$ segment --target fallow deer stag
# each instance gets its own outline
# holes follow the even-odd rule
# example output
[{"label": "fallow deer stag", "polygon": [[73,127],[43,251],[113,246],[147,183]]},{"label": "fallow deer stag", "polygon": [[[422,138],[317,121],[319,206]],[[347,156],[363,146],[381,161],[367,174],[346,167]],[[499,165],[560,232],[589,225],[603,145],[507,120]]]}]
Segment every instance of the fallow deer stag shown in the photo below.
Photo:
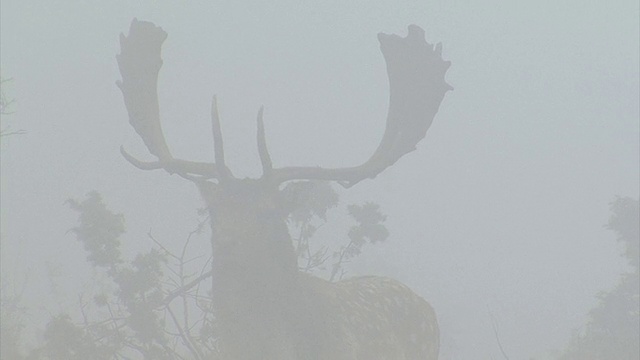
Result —
[{"label": "fallow deer stag", "polygon": [[441,44],[433,46],[424,40],[424,30],[414,25],[409,26],[407,36],[378,34],[380,45],[386,62],[390,86],[390,101],[386,130],[378,147],[369,160],[359,166],[330,169],[315,167],[273,167],[267,147],[261,108],[257,117],[257,144],[264,174],[258,179],[235,178],[225,163],[222,137],[215,96],[212,105],[212,124],[216,163],[193,162],[174,158],[167,145],[161,128],[157,90],[158,74],[162,64],[161,46],[167,36],[165,31],[151,23],[133,19],[128,36],[121,35],[121,53],[117,57],[122,79],[117,83],[122,92],[131,124],[157,161],[140,161],[121,148],[122,155],[133,165],[144,170],[162,169],[196,183],[209,209],[212,226],[212,263],[213,301],[219,328],[219,358],[234,360],[278,359],[369,360],[437,359],[439,350],[439,329],[434,311],[428,303],[401,283],[387,278],[368,276],[330,282],[308,275],[298,269],[297,258],[287,226],[288,208],[280,188],[283,183],[294,180],[316,180],[335,181],[348,188],[367,178],[373,178],[415,148],[430,126],[447,91],[452,89],[443,79],[451,62],[441,60]]}]

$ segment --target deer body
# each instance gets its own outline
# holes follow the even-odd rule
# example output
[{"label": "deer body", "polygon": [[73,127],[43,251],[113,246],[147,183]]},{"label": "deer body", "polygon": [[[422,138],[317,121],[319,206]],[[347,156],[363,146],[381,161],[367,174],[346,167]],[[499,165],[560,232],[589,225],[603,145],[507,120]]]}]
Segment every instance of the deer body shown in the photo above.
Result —
[{"label": "deer body", "polygon": [[200,163],[173,158],[168,148],[160,125],[157,94],[157,78],[161,65],[160,48],[167,35],[160,27],[133,19],[128,38],[121,34],[121,54],[117,56],[122,76],[121,88],[131,123],[157,161],[145,162],[136,159],[121,148],[122,155],[136,167],[146,170],[163,169],[195,183],[208,207],[212,228],[212,286],[220,354],[210,356],[227,360],[429,360],[438,359],[439,331],[434,311],[426,301],[395,280],[375,276],[358,277],[336,282],[329,282],[299,271],[296,254],[288,231],[287,218],[292,210],[279,185],[292,180],[316,180],[335,181],[348,188],[366,178],[373,178],[415,147],[424,136],[446,92],[452,88],[443,79],[449,64],[441,59],[440,46],[434,47],[424,41],[424,32],[416,26],[410,26],[408,36],[378,35],[388,69],[391,97],[386,130],[378,148],[366,163],[352,168],[326,169],[315,167],[274,168],[267,149],[261,110],[258,115],[258,147],[264,175],[258,179],[236,179],[224,163],[224,153],[216,100],[212,103],[212,125],[215,149],[215,163]]},{"label": "deer body", "polygon": [[259,293],[252,299],[243,298],[240,303],[234,303],[229,311],[223,308],[219,313],[232,316],[221,323],[221,351],[224,359],[317,359],[354,360],[358,359],[387,360],[437,359],[439,336],[435,315],[428,303],[397,281],[381,277],[358,277],[333,283],[302,273],[287,294],[268,294],[274,297],[258,297]]},{"label": "deer body", "polygon": [[435,313],[428,303],[399,282],[387,278],[371,276],[359,277],[332,283],[299,271],[295,253],[286,223],[285,213],[279,210],[285,207],[277,191],[265,189],[263,184],[250,180],[244,180],[231,187],[233,194],[206,184],[201,185],[202,196],[209,204],[212,229],[214,302],[218,319],[222,359],[246,359],[389,360],[436,359],[439,346],[439,335]]}]

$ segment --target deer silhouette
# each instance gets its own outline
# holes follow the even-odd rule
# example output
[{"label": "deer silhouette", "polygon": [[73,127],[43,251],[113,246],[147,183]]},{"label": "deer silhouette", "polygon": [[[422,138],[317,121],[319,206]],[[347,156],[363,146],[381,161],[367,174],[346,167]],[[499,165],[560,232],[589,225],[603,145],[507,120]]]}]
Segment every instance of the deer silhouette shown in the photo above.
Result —
[{"label": "deer silhouette", "polygon": [[120,34],[121,52],[117,57],[122,79],[117,83],[122,92],[130,123],[157,161],[140,161],[121,148],[122,156],[137,168],[145,170],[161,169],[180,176],[196,184],[209,210],[212,230],[212,270],[213,300],[218,327],[219,353],[214,358],[237,360],[279,359],[366,360],[438,359],[439,330],[434,310],[426,301],[399,282],[388,278],[372,276],[357,277],[335,282],[329,282],[300,271],[286,220],[292,210],[281,188],[282,184],[295,180],[315,180],[334,181],[348,188],[367,178],[373,178],[415,148],[430,126],[447,91],[452,89],[443,79],[451,62],[441,60],[441,44],[434,46],[425,41],[423,29],[410,25],[406,37],[378,34],[381,50],[386,61],[390,87],[390,102],[386,129],[379,145],[369,160],[358,166],[332,169],[316,167],[273,167],[266,143],[262,107],[257,115],[257,141],[263,173],[258,179],[240,179],[235,177],[225,163],[224,151],[216,98],[213,98],[211,115],[216,163],[187,161],[173,157],[166,143],[161,126],[157,92],[158,74],[162,65],[161,47],[167,36],[165,31],[151,23],[133,19],[128,36]]}]

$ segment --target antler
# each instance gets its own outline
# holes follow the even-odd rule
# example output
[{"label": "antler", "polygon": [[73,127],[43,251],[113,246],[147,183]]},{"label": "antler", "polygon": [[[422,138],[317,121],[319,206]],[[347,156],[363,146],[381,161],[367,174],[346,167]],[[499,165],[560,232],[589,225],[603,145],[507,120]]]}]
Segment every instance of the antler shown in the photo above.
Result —
[{"label": "antler", "polygon": [[408,35],[404,39],[396,35],[379,34],[378,37],[387,66],[390,88],[390,103],[385,133],[377,149],[368,161],[358,166],[346,168],[328,169],[317,167],[288,167],[272,170],[274,180],[281,182],[297,179],[309,179],[337,181],[347,188],[367,178],[373,178],[400,159],[404,155],[414,150],[418,142],[423,139],[437,112],[446,92],[454,89],[444,81],[445,74],[450,65],[450,61],[443,61],[441,55],[441,43],[434,47],[425,41],[424,31],[416,25],[410,25],[408,29]]},{"label": "antler", "polygon": [[224,155],[222,149],[222,137],[220,129],[215,97],[212,106],[212,124],[214,136],[216,155],[216,160],[220,165],[209,163],[188,161],[174,158],[171,154],[164,137],[160,121],[158,97],[157,92],[158,74],[162,64],[162,60],[160,56],[162,44],[167,37],[167,33],[161,28],[149,22],[139,21],[135,18],[130,25],[129,36],[120,35],[121,53],[116,57],[123,80],[116,83],[122,92],[130,123],[142,139],[151,154],[157,157],[158,161],[145,162],[138,160],[121,147],[121,152],[125,159],[138,168],[145,170],[163,169],[170,173],[175,173],[186,178],[194,180],[193,174],[203,178],[224,178],[228,172],[224,164]]},{"label": "antler", "polygon": [[[260,109],[257,119],[258,132],[257,136],[258,148],[265,178],[277,183],[298,179],[337,181],[347,188],[367,178],[373,178],[411,151],[415,150],[417,143],[424,138],[447,91],[453,89],[443,79],[450,63],[441,58],[441,43],[434,46],[425,41],[423,30],[414,24],[408,27],[408,35],[403,38],[396,35],[379,34],[378,37],[387,66],[390,88],[390,101],[386,129],[378,148],[365,163],[354,167],[330,169],[318,167],[289,167],[274,169],[267,149],[263,121],[263,108]],[[163,169],[170,173],[175,173],[190,180],[215,178],[221,181],[233,176],[225,164],[221,133],[216,98],[212,102],[212,124],[216,163],[194,162],[174,158],[170,152],[163,134],[160,122],[157,89],[158,74],[162,64],[160,56],[161,47],[167,35],[161,27],[134,19],[131,25],[128,38],[121,34],[121,53],[117,58],[122,78],[117,84],[122,91],[131,124],[143,140],[150,153],[157,157],[158,161],[144,162],[133,157],[121,148],[122,155],[133,165],[144,170]]]}]

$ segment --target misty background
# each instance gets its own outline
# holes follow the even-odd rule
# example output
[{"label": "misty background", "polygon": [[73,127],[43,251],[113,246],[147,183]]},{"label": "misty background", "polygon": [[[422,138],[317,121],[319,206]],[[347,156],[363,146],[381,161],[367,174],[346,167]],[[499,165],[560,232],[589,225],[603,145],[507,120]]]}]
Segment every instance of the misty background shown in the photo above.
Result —
[{"label": "misty background", "polygon": [[[203,205],[193,184],[162,172],[143,172],[127,164],[118,151],[120,144],[143,158],[148,153],[130,126],[116,80],[120,78],[115,57],[119,50],[118,33],[127,32],[132,18],[151,21],[167,31],[159,89],[161,115],[166,138],[176,158],[213,160],[209,115],[211,96],[217,93],[228,162],[238,176],[259,176],[260,169],[255,140],[255,115],[264,104],[267,139],[275,166],[300,165],[336,167],[360,164],[375,150],[384,130],[388,100],[387,74],[376,36],[378,32],[406,35],[407,24],[424,27],[428,43],[443,42],[443,58],[453,63],[445,78],[456,90],[448,92],[431,128],[417,150],[377,177],[341,193],[343,204],[375,201],[388,216],[389,241],[368,248],[350,267],[350,275],[374,273],[400,279],[434,306],[442,330],[442,359],[498,358],[500,354],[490,321],[493,315],[505,351],[514,359],[536,358],[565,345],[574,330],[582,328],[599,292],[612,289],[627,267],[613,233],[603,227],[610,215],[608,204],[617,195],[638,198],[639,166],[639,9],[637,1],[532,1],[508,3],[493,1],[277,1],[31,1],[3,0],[1,4],[1,77],[13,79],[2,90],[15,101],[1,126],[26,130],[28,134],[2,138],[1,226],[3,291],[22,291],[34,329],[59,311],[77,308],[77,294],[88,286],[91,273],[80,244],[68,232],[77,217],[64,203],[68,198],[80,198],[93,189],[101,192],[110,208],[125,215],[128,233],[123,247],[133,252],[153,246],[145,235],[150,230],[167,244],[179,247],[198,219],[196,209]],[[208,238],[201,237],[201,248],[209,250]]]}]

